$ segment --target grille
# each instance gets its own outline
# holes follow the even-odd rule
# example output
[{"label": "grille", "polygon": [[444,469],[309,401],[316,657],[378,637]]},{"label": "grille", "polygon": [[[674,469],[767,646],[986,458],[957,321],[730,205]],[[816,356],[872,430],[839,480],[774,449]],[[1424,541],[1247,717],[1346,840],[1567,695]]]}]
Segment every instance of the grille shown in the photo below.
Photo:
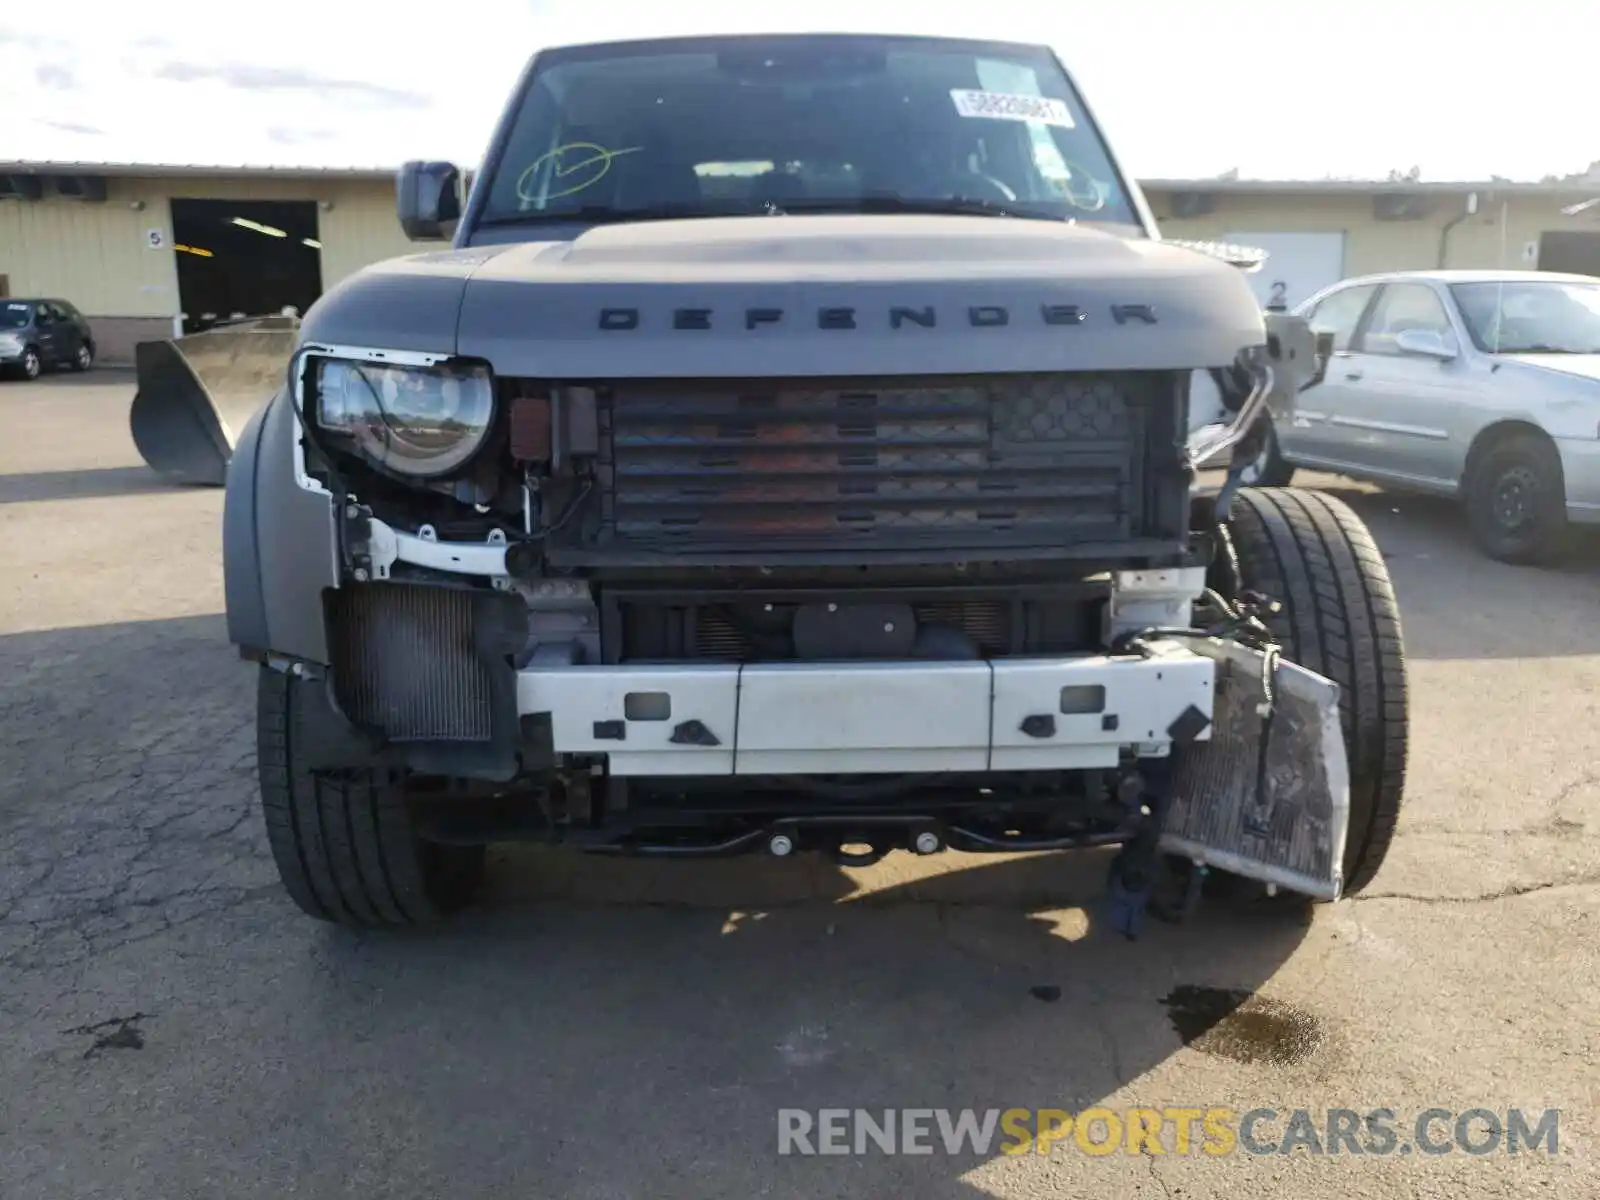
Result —
[{"label": "grille", "polygon": [[328,598],[335,692],[343,709],[354,722],[382,730],[392,742],[489,742],[492,735],[492,688],[490,670],[475,650],[474,605],[470,592],[389,583],[340,588]]},{"label": "grille", "polygon": [[1122,373],[1095,375],[1040,374],[908,381],[619,382],[602,391],[600,405],[602,468],[607,481],[599,538],[617,543],[692,548],[759,544],[838,546],[918,543],[1056,543],[1122,540],[1140,533],[1144,458],[1150,401],[1172,394],[1163,376]]}]

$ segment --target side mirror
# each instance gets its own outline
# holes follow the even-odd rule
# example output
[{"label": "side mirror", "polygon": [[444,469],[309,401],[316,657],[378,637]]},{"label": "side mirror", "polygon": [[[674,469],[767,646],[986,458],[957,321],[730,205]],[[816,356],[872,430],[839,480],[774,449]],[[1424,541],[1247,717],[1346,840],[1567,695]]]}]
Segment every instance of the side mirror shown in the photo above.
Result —
[{"label": "side mirror", "polygon": [[1457,349],[1435,330],[1409,329],[1396,334],[1395,345],[1404,354],[1421,356],[1443,361],[1454,360],[1458,355]]},{"label": "side mirror", "polygon": [[409,161],[401,169],[397,178],[397,212],[402,230],[410,240],[448,240],[461,216],[460,172],[453,163]]}]

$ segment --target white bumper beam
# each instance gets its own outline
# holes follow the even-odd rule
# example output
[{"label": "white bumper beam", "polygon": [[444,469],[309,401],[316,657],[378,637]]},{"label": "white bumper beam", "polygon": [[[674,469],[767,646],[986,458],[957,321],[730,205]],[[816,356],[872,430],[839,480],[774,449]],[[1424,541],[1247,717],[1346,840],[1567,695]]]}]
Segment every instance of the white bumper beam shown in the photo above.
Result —
[{"label": "white bumper beam", "polygon": [[1173,642],[1157,643],[1151,657],[1099,655],[969,662],[890,662],[580,666],[523,670],[517,681],[520,713],[550,713],[556,752],[607,755],[614,776],[1013,771],[1114,767],[1127,746],[1148,757],[1170,754],[1173,725],[1182,717],[1207,719],[1198,739],[1207,740],[1213,709],[1215,663]]}]

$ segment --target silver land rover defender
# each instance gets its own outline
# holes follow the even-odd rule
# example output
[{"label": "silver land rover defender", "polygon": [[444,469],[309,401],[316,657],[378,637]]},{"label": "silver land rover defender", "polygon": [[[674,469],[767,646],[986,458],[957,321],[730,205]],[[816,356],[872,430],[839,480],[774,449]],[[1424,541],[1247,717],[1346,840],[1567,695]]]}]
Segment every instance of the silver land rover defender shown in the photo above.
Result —
[{"label": "silver land rover defender", "polygon": [[[708,36],[542,50],[520,79],[469,189],[450,164],[411,162],[398,176],[398,217],[410,237],[442,243],[348,277],[303,316],[282,390],[242,430],[226,471],[225,556],[229,638],[259,667],[259,773],[265,823],[285,888],[307,914],[356,926],[434,921],[472,897],[489,842],[542,838],[614,855],[825,854],[860,865],[890,852],[1108,850],[1107,920],[1131,936],[1142,913],[1180,915],[1210,888],[1297,903],[1334,899],[1369,884],[1385,857],[1402,797],[1408,721],[1400,623],[1382,557],[1354,512],[1317,491],[1241,488],[1269,396],[1317,385],[1326,350],[1295,317],[1261,313],[1233,250],[1165,242],[1060,61],[1044,47],[923,36]],[[1202,488],[1197,464],[1221,458],[1228,477]]]}]

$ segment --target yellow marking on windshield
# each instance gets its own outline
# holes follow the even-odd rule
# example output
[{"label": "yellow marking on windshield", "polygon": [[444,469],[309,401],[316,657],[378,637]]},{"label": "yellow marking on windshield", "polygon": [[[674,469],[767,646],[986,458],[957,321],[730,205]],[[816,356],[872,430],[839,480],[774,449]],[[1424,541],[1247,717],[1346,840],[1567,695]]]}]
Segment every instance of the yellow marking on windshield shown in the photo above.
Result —
[{"label": "yellow marking on windshield", "polygon": [[[519,176],[516,190],[519,199],[526,203],[534,204],[571,196],[592,186],[608,174],[612,163],[617,157],[643,150],[641,146],[613,150],[592,142],[572,142],[558,147],[537,158]],[[565,180],[577,175],[577,181],[541,196],[529,193],[528,184],[548,162],[553,164],[552,181]]]}]

